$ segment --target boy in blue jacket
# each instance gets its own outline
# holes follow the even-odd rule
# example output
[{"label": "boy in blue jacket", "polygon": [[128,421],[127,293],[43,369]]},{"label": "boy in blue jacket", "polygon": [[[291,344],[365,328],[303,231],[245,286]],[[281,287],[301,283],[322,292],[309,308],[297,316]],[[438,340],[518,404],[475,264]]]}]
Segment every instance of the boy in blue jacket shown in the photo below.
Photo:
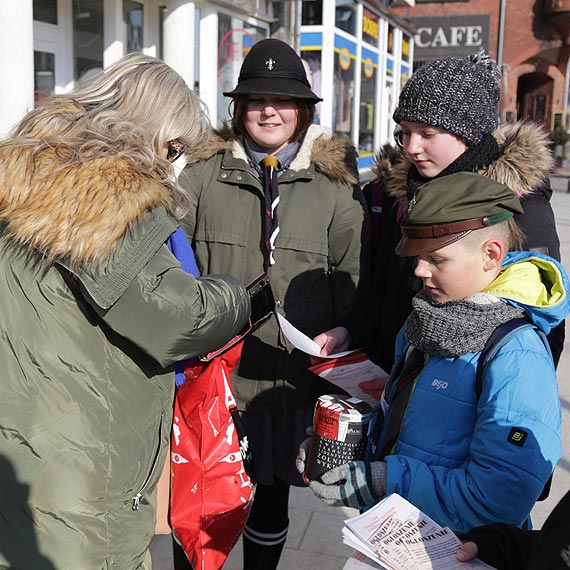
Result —
[{"label": "boy in blue jacket", "polygon": [[[538,331],[545,334],[568,315],[568,279],[561,265],[550,257],[534,252],[514,252],[522,238],[512,216],[523,211],[516,193],[504,185],[473,173],[459,173],[430,180],[417,191],[401,221],[402,238],[395,251],[402,256],[418,256],[416,275],[423,280],[423,288],[414,298],[412,311],[398,337],[395,365],[370,427],[368,458],[335,468],[309,484],[314,493],[327,504],[363,509],[372,505],[386,495],[397,492],[439,523],[461,533],[481,524],[500,522],[523,526],[561,455],[561,413],[555,371],[550,351]],[[502,344],[485,368],[479,389],[476,380],[477,363],[488,339],[497,326],[522,316],[530,322]],[[299,450],[297,469],[304,470],[306,448]]]}]

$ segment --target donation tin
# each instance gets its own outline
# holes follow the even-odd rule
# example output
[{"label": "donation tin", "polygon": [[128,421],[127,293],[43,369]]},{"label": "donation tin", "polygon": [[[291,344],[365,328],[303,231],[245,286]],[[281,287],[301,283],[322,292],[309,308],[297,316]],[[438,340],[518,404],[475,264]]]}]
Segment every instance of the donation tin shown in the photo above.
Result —
[{"label": "donation tin", "polygon": [[336,395],[321,395],[316,402],[313,421],[313,428],[304,475],[306,480],[320,480],[321,475],[335,467],[364,457],[367,432],[372,410],[369,404],[355,397]]}]

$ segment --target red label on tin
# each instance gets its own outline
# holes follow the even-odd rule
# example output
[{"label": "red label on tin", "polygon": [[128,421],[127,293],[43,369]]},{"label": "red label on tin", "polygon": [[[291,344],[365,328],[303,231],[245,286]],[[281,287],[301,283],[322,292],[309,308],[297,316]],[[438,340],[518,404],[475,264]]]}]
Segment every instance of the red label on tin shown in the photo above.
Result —
[{"label": "red label on tin", "polygon": [[369,421],[371,408],[365,402],[352,398],[346,401],[340,396],[322,396],[318,399],[315,409],[312,434],[305,472],[306,478],[310,480],[318,479],[326,471],[355,459],[360,459],[364,456],[367,426]]}]

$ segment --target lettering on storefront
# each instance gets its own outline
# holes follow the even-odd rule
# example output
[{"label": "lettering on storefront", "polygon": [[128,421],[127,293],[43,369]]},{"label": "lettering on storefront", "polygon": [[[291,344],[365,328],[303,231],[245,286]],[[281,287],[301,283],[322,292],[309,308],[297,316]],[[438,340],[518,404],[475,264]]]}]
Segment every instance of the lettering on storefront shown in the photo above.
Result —
[{"label": "lettering on storefront", "polygon": [[220,86],[224,91],[228,91],[234,88],[237,81],[240,66],[243,60],[257,39],[254,35],[244,29],[235,28],[230,30],[223,35],[218,45],[218,78]]},{"label": "lettering on storefront", "polygon": [[346,71],[350,68],[351,64],[350,52],[349,52],[348,48],[344,47],[340,49],[339,56],[339,60],[340,66],[342,70]]},{"label": "lettering on storefront", "polygon": [[372,61],[370,57],[367,58],[362,60],[363,69],[364,73],[365,76],[370,79],[373,76],[374,72],[374,66]]},{"label": "lettering on storefront", "polygon": [[373,44],[377,44],[379,37],[379,21],[377,16],[368,10],[364,9],[363,12],[363,39],[368,42]]},{"label": "lettering on storefront", "polygon": [[470,16],[452,16],[432,18],[424,17],[411,18],[411,23],[417,31],[414,37],[415,43],[414,59],[423,60],[441,57],[467,55],[482,47],[487,51],[489,43],[490,15],[472,15]]}]

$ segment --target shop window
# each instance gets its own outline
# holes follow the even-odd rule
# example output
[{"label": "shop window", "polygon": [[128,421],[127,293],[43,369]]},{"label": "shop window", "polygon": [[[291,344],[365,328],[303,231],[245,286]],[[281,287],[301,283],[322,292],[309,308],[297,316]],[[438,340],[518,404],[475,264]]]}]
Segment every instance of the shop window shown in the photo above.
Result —
[{"label": "shop window", "polygon": [[57,0],[33,0],[33,18],[34,20],[50,24],[56,25],[58,24],[57,13]]},{"label": "shop window", "polygon": [[378,69],[377,62],[377,56],[363,53],[362,60],[361,80],[360,103],[359,151],[374,151],[374,134],[376,98],[377,88],[377,73]]},{"label": "shop window", "polygon": [[322,0],[306,0],[302,2],[302,25],[322,25]]},{"label": "shop window", "polygon": [[546,95],[538,95],[536,98],[535,102],[534,119],[544,119],[546,114]]},{"label": "shop window", "polygon": [[390,54],[394,54],[394,28],[395,27],[390,24],[388,26],[388,36],[387,41],[388,39],[387,52]]},{"label": "shop window", "polygon": [[[322,52],[319,50],[304,50],[301,54],[302,59],[307,65],[309,69],[308,77],[312,90],[320,97],[322,97],[321,76],[321,58]],[[314,123],[320,124],[320,118],[321,104],[320,102],[316,104],[315,112]]]},{"label": "shop window", "polygon": [[48,97],[54,94],[55,86],[55,57],[53,53],[34,51],[34,102],[36,106],[38,105]]},{"label": "shop window", "polygon": [[218,80],[219,86],[217,104],[217,121],[218,125],[230,117],[229,107],[231,100],[223,96],[223,91],[230,91],[236,86],[240,68],[245,56],[256,42],[266,37],[265,30],[248,24],[241,20],[219,12],[218,17]]},{"label": "shop window", "polygon": [[126,27],[127,53],[136,52],[142,52],[144,45],[144,37],[143,33],[144,27],[144,7],[142,3],[130,0],[123,0],[123,20]]},{"label": "shop window", "polygon": [[355,35],[356,25],[356,19],[355,15],[356,11],[356,7],[354,4],[354,0],[336,0],[335,21],[335,26],[340,29],[352,35]]},{"label": "shop window", "polygon": [[408,62],[410,61],[410,48],[411,44],[409,36],[403,35],[402,40],[402,60]]},{"label": "shop window", "polygon": [[380,139],[390,141],[392,145],[396,145],[393,136],[395,124],[392,118],[392,115],[395,109],[395,103],[396,97],[394,83],[390,78],[387,78],[385,83],[383,95],[384,99],[384,104],[382,108],[384,116],[388,118],[386,126],[387,130],[381,133]]},{"label": "shop window", "polygon": [[80,81],[103,69],[104,36],[103,31],[103,0],[73,0],[73,35],[75,80]]},{"label": "shop window", "polygon": [[335,133],[351,137],[353,116],[354,80],[355,73],[354,72],[355,64],[345,47],[340,52],[335,53],[334,74],[334,95],[333,106],[334,128]]}]

